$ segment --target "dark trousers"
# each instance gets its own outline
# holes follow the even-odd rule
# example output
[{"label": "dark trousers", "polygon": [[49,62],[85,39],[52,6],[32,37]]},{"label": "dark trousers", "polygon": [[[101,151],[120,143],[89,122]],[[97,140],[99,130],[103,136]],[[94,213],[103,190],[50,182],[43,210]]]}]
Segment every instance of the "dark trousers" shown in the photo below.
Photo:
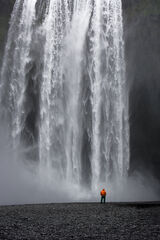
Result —
[{"label": "dark trousers", "polygon": [[104,200],[104,204],[105,202],[106,196],[101,196],[101,204]]}]

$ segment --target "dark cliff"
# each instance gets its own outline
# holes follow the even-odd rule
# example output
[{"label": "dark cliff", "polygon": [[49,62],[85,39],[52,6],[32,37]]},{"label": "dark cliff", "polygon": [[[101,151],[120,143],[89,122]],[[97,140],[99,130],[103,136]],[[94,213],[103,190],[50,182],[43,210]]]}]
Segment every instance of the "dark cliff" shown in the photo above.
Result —
[{"label": "dark cliff", "polygon": [[6,38],[9,25],[10,16],[12,11],[15,0],[0,0],[0,56],[2,56],[4,47],[4,45]]},{"label": "dark cliff", "polygon": [[[145,169],[150,171],[159,178],[160,162],[160,86],[160,29],[160,0],[122,0],[123,4],[124,24],[124,33],[126,45],[127,80],[128,80],[130,91],[130,127],[131,163],[130,171],[132,172],[137,169]],[[9,20],[13,5],[15,0],[0,0],[0,53],[1,57],[4,48],[4,44],[7,34]]]},{"label": "dark cliff", "polygon": [[130,132],[131,136],[130,140],[131,148],[131,170],[138,169],[145,169],[152,172],[159,178],[160,162],[160,84],[160,41],[160,0],[123,0],[125,33],[126,51],[127,77],[130,88]]}]

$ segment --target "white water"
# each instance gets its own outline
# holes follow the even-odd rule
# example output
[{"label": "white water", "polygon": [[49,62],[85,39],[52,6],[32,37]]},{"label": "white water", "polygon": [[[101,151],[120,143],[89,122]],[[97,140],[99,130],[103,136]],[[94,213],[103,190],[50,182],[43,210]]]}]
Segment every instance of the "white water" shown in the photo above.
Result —
[{"label": "white water", "polygon": [[[121,0],[69,0],[52,0],[44,2],[40,0],[17,0],[12,15],[1,73],[1,106],[5,107],[3,113],[7,118],[14,147],[22,147],[27,149],[36,150],[35,160],[39,163],[38,170],[41,177],[47,176],[51,180],[63,179],[66,183],[81,186],[87,185],[94,191],[98,189],[101,184],[106,184],[114,179],[118,181],[123,177],[127,177],[129,166],[129,133],[128,110],[128,95],[125,74],[122,7]],[[35,115],[32,120],[27,117]]]},{"label": "white water", "polygon": [[[12,136],[15,143],[16,140],[16,144],[19,144],[19,137],[24,124],[25,112],[24,106],[26,85],[25,80],[25,68],[30,59],[29,52],[30,54],[30,47],[32,39],[32,27],[34,23],[35,17],[35,6],[36,0],[30,1],[25,0],[23,3],[22,8],[21,16],[19,20],[19,26],[18,24],[16,35],[15,34],[15,30],[17,22],[15,18],[17,19],[17,13],[20,7],[20,1],[17,1],[15,7],[14,11],[12,15],[13,20],[11,20],[11,26],[9,32],[8,41],[5,52],[4,61],[2,68],[1,77],[2,84],[6,84],[6,77],[8,69],[9,63],[11,66],[9,81],[10,81],[7,91],[9,100],[8,104],[12,113]],[[11,51],[13,39],[14,41],[14,50],[11,54],[12,61],[10,60],[10,56],[9,52]],[[15,39],[11,38],[14,36]],[[27,18],[27,23],[25,22]],[[3,93],[3,86],[2,91]]]}]

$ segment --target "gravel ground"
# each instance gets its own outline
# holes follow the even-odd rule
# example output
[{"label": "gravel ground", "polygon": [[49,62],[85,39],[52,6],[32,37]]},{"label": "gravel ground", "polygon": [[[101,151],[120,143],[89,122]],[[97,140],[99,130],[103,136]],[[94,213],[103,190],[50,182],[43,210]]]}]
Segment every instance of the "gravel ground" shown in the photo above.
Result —
[{"label": "gravel ground", "polygon": [[37,240],[46,239],[52,239],[56,240],[63,239],[96,239],[94,240],[103,239],[108,239],[127,240],[134,239],[138,240],[142,239],[151,240],[156,239],[154,240],[160,239],[160,203],[134,203],[130,204],[124,203],[123,204],[117,203],[109,203],[105,204],[95,203],[76,203],[64,204],[61,203],[57,204],[45,204],[13,206],[4,206],[0,207],[0,239],[8,239],[12,240],[17,239],[39,239]]}]

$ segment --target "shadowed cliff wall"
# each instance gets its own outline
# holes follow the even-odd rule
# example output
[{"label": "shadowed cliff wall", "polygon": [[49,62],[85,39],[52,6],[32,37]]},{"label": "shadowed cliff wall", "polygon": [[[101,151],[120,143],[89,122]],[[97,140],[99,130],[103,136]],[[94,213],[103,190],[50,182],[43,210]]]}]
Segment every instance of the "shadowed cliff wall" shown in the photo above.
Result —
[{"label": "shadowed cliff wall", "polygon": [[[10,17],[13,7],[15,0],[0,0],[0,59],[2,58],[4,46],[7,35],[7,33],[9,25],[9,21]],[[1,64],[1,59],[0,62]]]},{"label": "shadowed cliff wall", "polygon": [[125,31],[126,51],[127,73],[130,89],[130,130],[131,136],[130,140],[131,148],[131,171],[138,169],[145,169],[151,172],[160,179],[159,173],[160,167],[160,40],[160,0],[123,0],[124,16]]}]

